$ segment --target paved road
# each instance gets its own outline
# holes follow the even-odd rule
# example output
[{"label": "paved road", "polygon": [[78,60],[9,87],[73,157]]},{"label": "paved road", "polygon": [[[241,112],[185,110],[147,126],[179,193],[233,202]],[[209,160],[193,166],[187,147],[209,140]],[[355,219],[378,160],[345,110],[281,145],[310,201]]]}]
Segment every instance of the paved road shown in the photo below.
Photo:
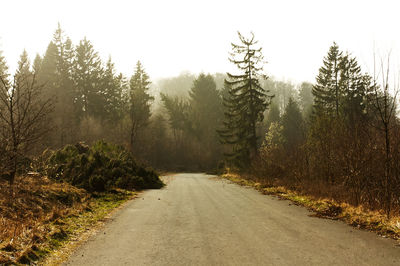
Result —
[{"label": "paved road", "polygon": [[245,188],[214,177],[201,174],[179,174],[173,176],[167,187],[161,190],[151,190],[142,194],[140,198],[134,200],[116,214],[111,222],[100,232],[74,253],[66,265],[400,265],[400,250],[395,241],[382,238],[372,233],[358,230],[337,221],[308,217],[309,213],[306,209],[296,206],[289,206],[289,202],[269,196],[265,196],[250,188]]}]

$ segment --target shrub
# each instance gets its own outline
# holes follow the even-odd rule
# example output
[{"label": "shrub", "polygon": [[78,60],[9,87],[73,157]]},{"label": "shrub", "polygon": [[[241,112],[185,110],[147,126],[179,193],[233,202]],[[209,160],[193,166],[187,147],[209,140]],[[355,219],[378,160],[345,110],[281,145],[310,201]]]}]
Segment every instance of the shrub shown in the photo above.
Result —
[{"label": "shrub", "polygon": [[64,181],[78,187],[84,188],[89,191],[100,191],[109,190],[115,187],[126,189],[137,189],[160,188],[163,184],[154,170],[138,165],[131,154],[123,147],[101,141],[94,144],[90,147],[82,143],[75,145],[68,145],[52,154],[48,160],[46,172],[48,177],[59,181]]}]

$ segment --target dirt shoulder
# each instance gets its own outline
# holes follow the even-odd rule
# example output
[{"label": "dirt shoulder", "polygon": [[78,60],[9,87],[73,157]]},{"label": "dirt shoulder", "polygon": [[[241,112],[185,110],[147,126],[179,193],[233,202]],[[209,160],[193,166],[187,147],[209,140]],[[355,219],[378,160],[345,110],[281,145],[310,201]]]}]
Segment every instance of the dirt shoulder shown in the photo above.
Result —
[{"label": "dirt shoulder", "polygon": [[264,194],[277,196],[281,199],[291,200],[293,204],[306,207],[309,210],[313,212],[312,216],[336,220],[341,220],[350,225],[359,229],[364,229],[375,232],[382,237],[389,237],[400,241],[400,217],[392,217],[388,220],[383,212],[373,211],[368,210],[360,206],[352,206],[346,203],[340,203],[331,199],[323,198],[317,198],[309,195],[305,195],[281,186],[264,187],[262,184],[254,181],[238,174],[234,174],[229,174],[220,175],[223,178],[229,180],[237,184],[254,188]]}]

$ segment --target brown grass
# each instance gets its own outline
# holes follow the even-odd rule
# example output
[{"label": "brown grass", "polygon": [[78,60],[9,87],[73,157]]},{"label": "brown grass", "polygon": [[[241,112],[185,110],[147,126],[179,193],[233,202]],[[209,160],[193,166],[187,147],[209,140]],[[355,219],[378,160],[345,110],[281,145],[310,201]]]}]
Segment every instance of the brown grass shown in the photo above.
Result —
[{"label": "brown grass", "polygon": [[353,206],[344,202],[338,202],[329,198],[317,197],[298,191],[289,189],[284,186],[266,186],[259,182],[258,183],[254,177],[233,173],[223,174],[222,177],[240,185],[252,187],[258,190],[264,194],[273,195],[277,196],[282,199],[290,200],[296,205],[303,206],[313,212],[312,216],[324,218],[341,220],[352,226],[362,229],[373,231],[384,237],[390,237],[394,239],[400,239],[400,216],[394,216],[389,219],[388,220],[383,210],[373,211],[368,209],[363,206]]},{"label": "brown grass", "polygon": [[18,177],[12,190],[6,182],[0,181],[0,265],[7,264],[28,264],[39,261],[63,247],[70,241],[74,241],[94,225],[105,218],[111,211],[136,194],[131,192],[119,190],[112,193],[105,193],[89,194],[85,190],[77,188],[66,183],[57,183],[45,177],[35,176]]},{"label": "brown grass", "polygon": [[54,234],[53,228],[49,225],[60,217],[73,214],[78,215],[81,211],[87,207],[89,196],[85,191],[74,187],[64,183],[55,183],[44,177],[37,176],[33,177],[17,177],[11,193],[10,186],[5,181],[0,181],[0,263],[8,263],[17,261],[21,257],[32,249],[36,249],[38,244],[43,243],[46,239],[47,235]]}]

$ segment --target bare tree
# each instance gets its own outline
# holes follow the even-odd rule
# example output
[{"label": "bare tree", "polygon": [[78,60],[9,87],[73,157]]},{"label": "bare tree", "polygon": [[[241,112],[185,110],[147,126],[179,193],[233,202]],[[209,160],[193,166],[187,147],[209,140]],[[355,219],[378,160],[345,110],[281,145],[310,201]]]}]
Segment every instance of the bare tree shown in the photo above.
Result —
[{"label": "bare tree", "polygon": [[37,83],[35,75],[28,71],[15,74],[12,83],[0,76],[0,138],[4,146],[5,158],[2,164],[3,170],[3,177],[7,178],[11,186],[14,181],[20,159],[24,157],[32,146],[49,131],[48,114],[52,111],[53,107],[50,97],[46,99],[42,92],[43,87]]},{"label": "bare tree", "polygon": [[[384,58],[380,60],[380,70],[377,74],[375,67],[375,53],[374,56],[374,90],[372,103],[377,112],[376,112],[380,126],[377,128],[382,131],[384,136],[385,159],[384,170],[384,177],[382,181],[384,193],[385,210],[388,218],[390,217],[392,203],[393,199],[392,194],[393,179],[391,171],[392,157],[391,137],[393,129],[395,125],[396,101],[399,90],[398,85],[395,81],[392,86],[392,94],[390,91],[391,84],[389,79],[390,77],[390,52],[387,57],[387,61],[385,66]],[[381,73],[381,84],[379,84],[378,78]]]}]

